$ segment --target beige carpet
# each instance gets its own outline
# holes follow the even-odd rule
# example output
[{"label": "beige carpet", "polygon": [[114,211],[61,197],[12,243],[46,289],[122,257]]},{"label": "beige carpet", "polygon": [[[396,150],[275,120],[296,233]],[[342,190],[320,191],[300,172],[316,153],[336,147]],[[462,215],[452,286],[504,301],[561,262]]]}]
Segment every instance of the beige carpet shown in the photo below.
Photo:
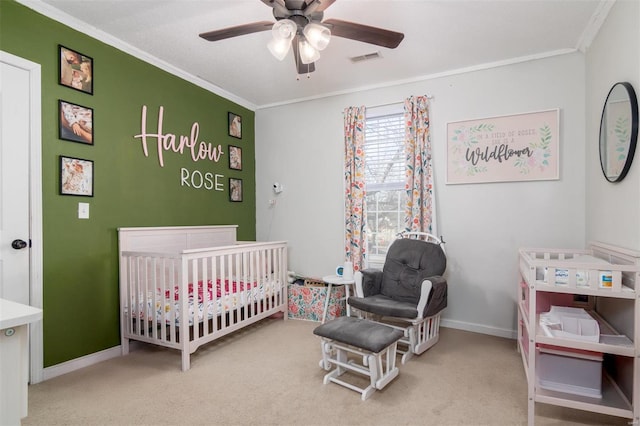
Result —
[{"label": "beige carpet", "polygon": [[[319,368],[320,350],[319,338],[311,333],[317,323],[293,320],[286,321],[269,319],[199,349],[191,358],[191,371],[180,372],[180,352],[141,344],[128,356],[114,359],[29,387],[29,415],[21,424],[26,425],[521,425],[527,422],[527,402],[526,381],[520,356],[515,350],[515,341],[442,327],[440,342],[428,351],[400,367],[400,376],[363,403],[359,394],[335,384],[322,385],[324,371]],[[536,405],[536,425],[605,424],[628,425],[630,420],[540,404]]]}]

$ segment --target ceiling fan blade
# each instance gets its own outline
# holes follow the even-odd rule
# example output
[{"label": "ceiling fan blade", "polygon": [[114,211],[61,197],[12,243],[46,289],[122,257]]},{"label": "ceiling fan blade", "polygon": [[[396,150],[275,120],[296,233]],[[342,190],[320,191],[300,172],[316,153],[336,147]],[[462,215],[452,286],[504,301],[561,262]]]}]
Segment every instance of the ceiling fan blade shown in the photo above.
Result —
[{"label": "ceiling fan blade", "polygon": [[346,21],[335,19],[327,19],[321,23],[327,26],[331,31],[332,36],[340,37],[364,42],[389,48],[396,48],[404,38],[404,34],[397,32]]},{"label": "ceiling fan blade", "polygon": [[268,6],[271,7],[273,7],[274,3],[280,4],[283,7],[285,7],[284,0],[260,0]]},{"label": "ceiling fan blade", "polygon": [[216,41],[220,40],[252,33],[270,30],[274,23],[269,21],[262,21],[221,29],[199,34],[200,37],[209,41]]},{"label": "ceiling fan blade", "polygon": [[302,74],[308,74],[315,71],[315,65],[314,63],[306,64],[299,62],[297,65],[297,73],[301,75]]},{"label": "ceiling fan blade", "polygon": [[316,12],[323,12],[337,0],[315,0],[315,2],[311,3],[307,8],[311,7],[311,4],[317,5],[313,11]]},{"label": "ceiling fan blade", "polygon": [[309,2],[304,10],[306,14],[311,13],[322,12],[325,10],[335,2],[335,0],[311,0],[313,1]]},{"label": "ceiling fan blade", "polygon": [[308,64],[303,64],[299,53],[298,44],[298,38],[297,34],[292,41],[293,55],[296,66],[297,72],[299,74],[307,74],[315,71],[315,65],[313,62]]}]

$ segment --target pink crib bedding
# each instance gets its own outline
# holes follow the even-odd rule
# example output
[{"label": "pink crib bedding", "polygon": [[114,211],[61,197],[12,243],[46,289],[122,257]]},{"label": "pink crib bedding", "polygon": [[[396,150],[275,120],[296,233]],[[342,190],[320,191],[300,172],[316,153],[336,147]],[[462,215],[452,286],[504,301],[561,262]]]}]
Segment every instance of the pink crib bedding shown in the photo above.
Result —
[{"label": "pink crib bedding", "polygon": [[[230,284],[229,280],[224,280],[224,289],[223,287],[221,279],[216,279],[216,297],[220,298],[220,297],[246,290],[244,288],[250,289],[257,286],[258,282],[249,283],[245,286],[244,281],[232,281]],[[204,288],[203,281],[198,281],[198,302],[201,303],[204,301]],[[207,286],[208,300],[213,300],[213,282],[208,279]],[[188,283],[188,296],[190,300],[192,300],[194,291],[193,287],[193,283]],[[173,293],[175,301],[179,301],[179,287],[175,285]],[[165,290],[165,299],[171,299],[171,290]],[[157,288],[158,293],[162,290]]]},{"label": "pink crib bedding", "polygon": [[[242,281],[233,281],[217,279],[214,292],[213,282],[209,279],[206,286],[207,296],[206,307],[204,294],[205,288],[202,281],[197,282],[197,302],[194,304],[194,287],[192,282],[188,284],[188,311],[189,325],[193,325],[197,305],[197,321],[202,322],[204,318],[211,319],[221,314],[262,300],[269,297],[273,294],[273,290],[278,288],[278,282],[270,279],[265,279],[258,282],[246,283]],[[150,294],[146,299],[140,294],[137,303],[132,296],[132,306],[138,305],[138,309],[134,311],[132,317],[152,321],[154,315],[159,323],[165,322],[169,325],[173,320],[178,326],[180,321],[180,310],[182,305],[180,301],[180,290],[177,285],[173,290],[169,288],[163,292],[160,288],[156,289],[155,300]]]}]

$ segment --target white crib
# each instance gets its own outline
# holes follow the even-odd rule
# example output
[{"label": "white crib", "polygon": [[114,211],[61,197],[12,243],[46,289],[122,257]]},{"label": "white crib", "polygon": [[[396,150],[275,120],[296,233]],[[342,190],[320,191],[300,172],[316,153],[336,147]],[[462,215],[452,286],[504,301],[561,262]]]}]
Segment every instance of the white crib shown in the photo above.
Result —
[{"label": "white crib", "polygon": [[190,355],[202,345],[279,312],[287,319],[287,242],[236,242],[236,225],[212,226],[119,228],[121,336],[123,356],[129,352],[129,340],[136,340],[181,350],[182,356],[182,371],[190,369]]}]

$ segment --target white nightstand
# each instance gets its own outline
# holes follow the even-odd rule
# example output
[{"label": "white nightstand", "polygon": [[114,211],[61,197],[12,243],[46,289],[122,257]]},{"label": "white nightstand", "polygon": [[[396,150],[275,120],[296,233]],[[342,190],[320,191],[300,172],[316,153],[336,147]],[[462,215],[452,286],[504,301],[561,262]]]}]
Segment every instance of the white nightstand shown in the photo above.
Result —
[{"label": "white nightstand", "polygon": [[337,275],[329,275],[322,278],[324,282],[328,283],[327,291],[324,309],[321,323],[324,324],[326,319],[330,297],[331,290],[333,285],[345,285],[345,300],[347,316],[350,316],[350,309],[349,305],[347,301],[350,295],[350,287],[355,284],[354,279],[347,279]]}]

